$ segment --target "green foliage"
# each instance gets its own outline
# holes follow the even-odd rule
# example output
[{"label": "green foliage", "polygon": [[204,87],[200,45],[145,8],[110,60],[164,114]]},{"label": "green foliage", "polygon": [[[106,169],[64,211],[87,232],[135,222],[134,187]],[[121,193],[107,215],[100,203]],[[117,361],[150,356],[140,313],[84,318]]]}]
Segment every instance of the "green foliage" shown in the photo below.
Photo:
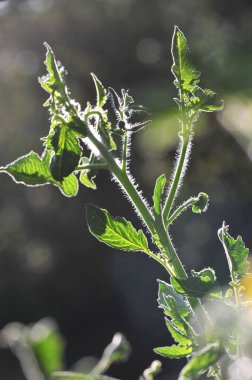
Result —
[{"label": "green foliage", "polygon": [[173,277],[171,278],[171,282],[173,287],[178,293],[183,295],[187,297],[196,298],[222,298],[222,293],[220,287],[216,281],[216,280],[212,278],[212,275],[209,275],[210,269],[208,272],[198,273],[194,271],[194,276],[189,276],[185,279],[181,279]]},{"label": "green foliage", "polygon": [[189,323],[190,315],[190,310],[188,304],[184,298],[173,289],[171,285],[166,283],[162,281],[159,281],[159,294],[158,300],[159,306],[163,309],[164,313],[170,319],[166,319],[166,323],[167,327],[170,333],[172,329],[172,335],[175,341],[176,341],[182,345],[186,345],[191,344],[194,337],[194,333],[192,328]]},{"label": "green foliage", "polygon": [[51,159],[50,164],[50,168],[53,178],[58,181],[62,181],[66,177],[72,173],[79,163],[82,151],[79,142],[74,133],[67,125],[55,126],[53,131],[53,135],[49,135],[46,140],[46,144],[47,148],[51,148],[54,153]]},{"label": "green foliage", "polygon": [[175,342],[179,343],[182,346],[188,346],[192,345],[192,340],[190,339],[185,335],[176,327],[173,324],[168,318],[165,318],[167,328]]},{"label": "green foliage", "polygon": [[207,371],[209,367],[215,363],[220,356],[221,355],[221,351],[220,346],[216,343],[210,343],[205,347],[201,350],[195,354],[193,356],[185,366],[182,370],[179,377],[179,380],[194,379],[198,378],[202,374]]},{"label": "green foliage", "polygon": [[193,350],[192,347],[176,346],[174,345],[170,347],[158,347],[154,349],[154,352],[158,354],[167,358],[174,359],[178,359],[182,358],[187,357],[191,354]]},{"label": "green foliage", "polygon": [[122,250],[131,251],[143,251],[148,252],[148,243],[146,238],[142,230],[136,231],[132,224],[124,218],[118,217],[115,218],[110,215],[107,210],[101,209],[96,206],[88,204],[87,207],[87,221],[90,232],[99,240],[114,248]]},{"label": "green foliage", "polygon": [[192,123],[197,120],[199,111],[208,112],[220,111],[223,107],[223,102],[216,100],[216,95],[212,90],[199,88],[199,82],[200,72],[195,69],[191,63],[189,57],[189,50],[185,36],[177,26],[175,26],[174,33],[172,41],[172,52],[173,60],[172,71],[175,77],[174,85],[179,89],[179,99],[175,99],[180,109],[183,114],[182,117],[187,116]]},{"label": "green foliage", "polygon": [[248,258],[249,249],[245,247],[245,245],[240,235],[235,239],[228,234],[228,227],[224,223],[222,227],[218,232],[219,238],[222,243],[227,256],[228,261],[230,270],[230,272],[236,275],[242,276],[246,275],[249,269],[249,265]]},{"label": "green foliage", "polygon": [[38,186],[46,184],[52,184],[60,188],[61,192],[66,196],[72,197],[76,195],[78,191],[78,181],[75,175],[71,174],[63,179],[62,181],[56,181],[53,177],[50,170],[50,162],[52,153],[46,150],[45,151],[40,158],[36,153],[32,152],[1,168],[1,172],[5,172],[11,176],[17,183],[21,183],[27,186]]},{"label": "green foliage", "polygon": [[201,192],[195,200],[195,202],[192,208],[192,210],[194,213],[198,213],[205,212],[207,210],[209,199],[208,195],[202,192]]},{"label": "green foliage", "polygon": [[[148,235],[141,228],[138,232],[129,221],[122,217],[114,217],[107,211],[91,204],[87,205],[87,221],[90,232],[100,241],[116,249],[134,252],[141,251],[161,265],[167,272],[170,277],[170,283],[159,281],[158,302],[164,313],[167,328],[176,344],[169,347],[158,347],[154,351],[158,354],[167,358],[187,358],[188,362],[181,371],[179,379],[195,379],[205,372],[217,379],[222,379],[222,369],[217,362],[224,356],[230,361],[240,356],[240,333],[231,327],[223,336],[214,325],[208,300],[214,304],[221,303],[239,315],[247,306],[243,299],[240,280],[248,271],[248,250],[240,237],[234,239],[228,233],[228,227],[224,224],[218,234],[225,251],[229,266],[231,279],[230,286],[224,297],[219,286],[213,269],[206,268],[198,272],[193,271],[188,275],[173,245],[169,227],[186,209],[191,208],[194,213],[199,214],[206,211],[208,204],[208,195],[202,192],[196,197],[191,197],[179,206],[175,204],[179,189],[182,184],[190,152],[190,148],[194,133],[194,126],[202,111],[209,112],[221,110],[223,106],[213,91],[199,87],[200,74],[191,63],[186,38],[179,28],[175,27],[172,43],[173,64],[172,69],[175,79],[175,85],[178,91],[179,123],[181,128],[179,134],[180,148],[174,172],[168,182],[164,173],[156,181],[153,197],[153,207],[149,207],[129,172],[129,144],[131,135],[149,125],[148,112],[141,106],[135,105],[132,96],[126,91],[117,92],[110,87],[106,88],[94,73],[92,76],[96,90],[96,101],[94,106],[89,101],[84,108],[71,98],[66,82],[66,73],[62,65],[58,63],[51,48],[46,44],[47,50],[45,63],[48,74],[40,79],[40,83],[50,96],[45,105],[49,108],[50,120],[50,128],[47,137],[43,138],[45,149],[41,157],[33,151],[0,169],[18,182],[30,186],[37,186],[49,183],[58,187],[65,196],[75,196],[78,191],[79,182],[91,189],[97,189],[94,179],[103,168],[108,171],[118,183],[137,212]],[[98,364],[87,375],[63,371],[63,348],[61,339],[55,330],[51,329],[42,334],[32,335],[29,329],[24,333],[25,328],[18,326],[19,345],[31,355],[35,370],[40,371],[46,380],[50,377],[56,380],[106,380],[104,374],[112,363],[127,360],[130,351],[128,343],[121,334],[117,334],[105,350]],[[158,363],[145,370],[141,379],[150,380],[161,370]],[[11,340],[11,334],[5,333],[6,343],[13,349],[16,343]],[[169,190],[165,192],[166,182]]]},{"label": "green foliage", "polygon": [[101,82],[96,76],[95,74],[91,73],[93,79],[95,84],[97,96],[97,108],[98,110],[102,108],[105,104],[107,100],[106,91],[106,90],[103,86]]},{"label": "green foliage", "polygon": [[155,186],[153,197],[153,204],[154,202],[153,210],[155,215],[161,215],[161,198],[163,194],[164,189],[166,182],[166,178],[164,174],[157,179]]},{"label": "green foliage", "polygon": [[172,311],[169,309],[169,305],[167,305],[167,299],[171,298],[175,301],[176,307],[178,314],[182,317],[186,317],[188,316],[190,312],[188,308],[188,305],[185,299],[179,294],[175,291],[171,285],[159,280],[159,282],[158,302],[161,308],[165,309],[169,316],[169,311]]},{"label": "green foliage", "polygon": [[199,81],[200,72],[196,71],[194,67],[190,63],[188,59],[189,51],[186,39],[184,35],[176,25],[174,32],[172,43],[172,50],[173,62],[172,71],[175,77],[175,86],[179,88],[182,92],[189,93],[194,93],[197,88]]}]

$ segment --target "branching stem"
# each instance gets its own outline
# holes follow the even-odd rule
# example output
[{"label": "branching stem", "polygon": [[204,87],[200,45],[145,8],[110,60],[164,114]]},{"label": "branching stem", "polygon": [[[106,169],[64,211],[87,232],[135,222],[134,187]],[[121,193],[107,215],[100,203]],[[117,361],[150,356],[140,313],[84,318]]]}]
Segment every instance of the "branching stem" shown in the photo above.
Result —
[{"label": "branching stem", "polygon": [[189,145],[189,138],[185,138],[183,135],[182,140],[182,144],[179,157],[172,182],[169,192],[168,196],[165,203],[163,215],[164,220],[167,220],[170,214],[171,209],[176,196],[178,191],[178,188],[182,178],[185,165],[186,158]]}]

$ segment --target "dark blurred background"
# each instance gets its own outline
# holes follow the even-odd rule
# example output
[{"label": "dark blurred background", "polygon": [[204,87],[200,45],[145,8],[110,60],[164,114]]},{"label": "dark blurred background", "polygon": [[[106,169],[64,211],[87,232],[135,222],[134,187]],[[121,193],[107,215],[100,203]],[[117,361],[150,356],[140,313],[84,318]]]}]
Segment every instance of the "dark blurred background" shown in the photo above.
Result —
[{"label": "dark blurred background", "polygon": [[[201,72],[203,84],[219,93],[225,100],[225,110],[217,115],[205,114],[197,127],[190,166],[179,201],[203,191],[209,194],[211,202],[208,212],[202,215],[184,214],[173,229],[174,242],[188,269],[200,269],[207,265],[213,265],[222,284],[228,281],[227,265],[216,233],[224,219],[231,227],[232,235],[241,234],[248,246],[252,246],[251,232],[252,228],[251,212],[252,206],[252,8],[251,1],[240,1],[184,0],[12,0],[0,2],[0,161],[3,165],[32,150],[42,153],[41,137],[46,135],[49,127],[47,110],[41,106],[47,96],[38,85],[37,77],[45,73],[43,41],[48,41],[69,72],[68,81],[72,94],[84,107],[87,100],[94,102],[95,94],[89,72],[95,72],[106,86],[129,89],[137,102],[147,106],[152,115],[153,123],[150,128],[134,137],[131,168],[141,186],[147,199],[151,199],[155,178],[164,172],[170,176],[174,163],[178,127],[174,111],[175,105],[172,99],[176,94],[172,81],[170,45],[175,23],[186,33],[193,61]],[[133,348],[129,362],[110,369],[110,374],[124,380],[135,380],[156,356],[152,351],[153,347],[171,344],[163,319],[162,311],[157,308],[157,278],[166,280],[166,273],[154,263],[139,254],[116,252],[95,240],[88,232],[85,220],[85,202],[94,203],[130,220],[139,228],[140,223],[124,197],[105,172],[97,177],[98,190],[94,191],[82,187],[76,198],[67,199],[54,187],[25,188],[17,185],[7,176],[1,176],[0,223],[0,328],[12,321],[31,323],[45,316],[51,316],[56,319],[66,342],[66,361],[68,369],[78,359],[87,355],[99,356],[117,330],[126,335]],[[18,362],[8,351],[0,350],[0,379],[24,380]],[[164,360],[163,379],[174,379],[182,362]]]}]

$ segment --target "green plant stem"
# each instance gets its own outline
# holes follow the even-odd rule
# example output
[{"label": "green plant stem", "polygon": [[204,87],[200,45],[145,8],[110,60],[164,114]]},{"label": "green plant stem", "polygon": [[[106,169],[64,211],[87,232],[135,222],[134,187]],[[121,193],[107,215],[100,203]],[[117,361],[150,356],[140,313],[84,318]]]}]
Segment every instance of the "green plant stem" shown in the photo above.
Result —
[{"label": "green plant stem", "polygon": [[185,164],[186,157],[189,144],[189,138],[188,138],[184,136],[182,138],[182,144],[179,157],[172,182],[167,199],[166,200],[164,208],[163,215],[164,220],[167,220],[169,216],[172,206],[176,196],[178,190],[179,184],[181,181]]},{"label": "green plant stem", "polygon": [[[237,314],[239,313],[241,305],[241,302],[239,292],[237,285],[237,280],[234,272],[232,268],[233,265],[228,251],[225,243],[224,234],[224,227],[225,225],[223,224],[222,232],[221,236],[221,240],[223,244],[227,260],[230,273],[231,280],[234,285],[233,286],[236,304],[236,308]],[[239,334],[237,334],[237,356],[238,358],[241,357],[241,349],[239,341]]]},{"label": "green plant stem", "polygon": [[[174,275],[179,278],[187,278],[187,275],[183,266],[174,248],[169,235],[164,225],[163,221],[158,223],[155,220],[144,202],[126,173],[124,173],[111,154],[106,148],[95,136],[91,130],[87,126],[87,136],[100,152],[104,159],[107,163],[108,167],[115,176],[128,196],[152,235],[153,236],[158,234],[161,243],[165,251],[169,264],[172,264],[173,269],[166,267],[170,275]],[[199,300],[191,298],[187,299],[193,311],[196,307],[202,318],[206,319],[207,317],[203,308]]]},{"label": "green plant stem", "polygon": [[[236,303],[237,314],[238,314],[240,310],[241,302],[240,297],[239,290],[236,285],[235,287],[234,285],[234,291]],[[237,331],[237,357],[240,358],[242,354],[241,349],[240,341],[239,337],[239,333]],[[231,278],[233,283],[238,281],[235,279],[235,275],[233,271],[231,271]]]},{"label": "green plant stem", "polygon": [[88,137],[100,152],[103,157],[107,163],[110,170],[115,176],[123,188],[125,192],[126,192],[148,228],[153,237],[157,234],[160,235],[160,240],[164,247],[168,261],[171,262],[174,269],[170,274],[174,275],[175,272],[178,277],[186,278],[186,274],[182,264],[178,256],[173,247],[163,223],[159,225],[155,225],[155,221],[152,215],[131,181],[127,175],[119,166],[110,152],[108,152],[106,148],[94,135],[90,129],[88,129]]},{"label": "green plant stem", "polygon": [[165,223],[165,226],[168,227],[178,216],[190,206],[193,206],[195,203],[195,198],[192,198],[190,199],[177,208],[174,212]]},{"label": "green plant stem", "polygon": [[148,250],[149,251],[144,251],[148,256],[152,258],[156,261],[163,266],[170,275],[175,275],[174,271],[172,267],[169,263],[169,262],[167,263],[156,254],[155,254],[152,252]]},{"label": "green plant stem", "polygon": [[92,163],[94,164],[89,164],[77,166],[75,170],[75,171],[90,170],[94,169],[95,170],[101,169],[105,169],[107,168],[107,164],[105,163]]},{"label": "green plant stem", "polygon": [[107,149],[95,136],[89,128],[88,131],[88,137],[90,140],[96,147],[100,152],[103,157],[107,163],[108,167],[115,176],[131,200],[136,209],[139,213],[152,235],[156,234],[155,233],[154,224],[154,220],[150,212],[144,202],[126,173],[124,173],[111,154]]}]

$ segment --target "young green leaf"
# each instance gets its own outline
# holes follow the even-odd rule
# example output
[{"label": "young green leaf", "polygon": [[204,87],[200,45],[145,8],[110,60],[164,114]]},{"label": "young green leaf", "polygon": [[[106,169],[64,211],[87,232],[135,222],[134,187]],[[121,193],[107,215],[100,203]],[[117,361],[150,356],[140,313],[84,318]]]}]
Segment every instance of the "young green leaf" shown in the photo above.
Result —
[{"label": "young green leaf", "polygon": [[179,346],[173,345],[174,346],[166,347],[158,347],[154,349],[154,352],[164,357],[166,357],[172,359],[178,359],[186,357],[192,354],[193,349],[192,348],[192,347]]},{"label": "young green leaf", "polygon": [[164,187],[166,183],[166,178],[164,174],[160,176],[156,181],[153,198],[153,204],[154,202],[153,210],[156,215],[160,216],[161,214],[161,199],[164,189]]},{"label": "young green leaf", "polygon": [[46,147],[53,150],[54,154],[51,159],[50,165],[50,169],[53,177],[56,181],[62,181],[66,177],[72,173],[77,166],[81,157],[82,149],[74,131],[69,129],[67,125],[62,124],[55,127],[46,139],[45,142]]},{"label": "young green leaf", "polygon": [[87,221],[90,232],[99,240],[114,248],[122,250],[131,251],[148,251],[148,243],[146,238],[142,230],[136,231],[132,224],[124,218],[120,217],[115,217],[111,216],[107,210],[101,209],[99,207],[89,204],[87,207]]},{"label": "young green leaf", "polygon": [[186,92],[192,93],[196,90],[199,79],[200,73],[194,69],[194,68],[191,64],[188,59],[189,51],[186,39],[184,35],[179,28],[175,26],[172,42],[172,50],[173,62],[172,71],[175,77],[175,84],[182,92]]},{"label": "young green leaf", "polygon": [[206,89],[201,89],[198,84],[199,82],[200,72],[196,71],[190,62],[189,57],[189,51],[186,39],[184,35],[178,27],[176,26],[174,31],[172,43],[172,50],[173,62],[172,71],[175,77],[174,85],[179,89],[179,99],[175,99],[181,110],[183,106],[188,107],[189,113],[187,114],[191,119],[192,124],[197,119],[199,111],[208,112],[218,111],[223,109],[223,101],[219,101],[216,95],[212,90]]},{"label": "young green leaf", "polygon": [[103,86],[101,82],[96,76],[95,74],[91,73],[92,78],[93,78],[96,89],[97,97],[97,108],[100,109],[101,109],[106,102],[107,98],[106,94],[106,90]]},{"label": "young green leaf", "polygon": [[64,70],[62,66],[60,71],[60,69],[56,62],[55,56],[50,46],[45,42],[45,46],[47,50],[45,64],[49,75],[39,78],[39,82],[44,89],[51,94],[50,100],[57,104],[61,103],[67,100],[67,92],[68,94],[67,88],[63,80],[62,74]]},{"label": "young green leaf", "polygon": [[185,279],[181,279],[173,277],[171,279],[171,283],[176,292],[184,296],[192,298],[204,298],[208,299],[215,298],[222,298],[222,293],[219,285],[216,280],[212,280],[208,275],[199,275],[195,277],[193,276],[189,276]]},{"label": "young green leaf", "polygon": [[64,178],[63,182],[56,181],[52,176],[50,170],[50,163],[52,152],[45,151],[40,158],[38,154],[32,151],[28,154],[19,158],[15,161],[2,168],[1,167],[1,171],[8,174],[13,178],[15,182],[23,184],[27,186],[39,186],[47,184],[52,184],[60,188],[60,189],[64,195],[71,197],[76,195],[78,191],[78,181],[74,174],[68,175],[70,176]]},{"label": "young green leaf", "polygon": [[87,187],[92,188],[94,190],[96,190],[97,187],[96,186],[95,181],[94,183],[93,178],[89,178],[87,170],[83,170],[80,175],[79,179],[81,183]]},{"label": "young green leaf", "polygon": [[195,97],[191,98],[192,102],[192,108],[196,110],[200,110],[206,112],[210,112],[219,111],[223,109],[224,105],[223,101],[218,99],[216,93],[209,89],[202,90],[199,86],[195,92],[194,91],[194,96]]},{"label": "young green leaf", "polygon": [[108,149],[110,151],[118,149],[113,138],[111,134],[111,127],[110,123],[106,122],[100,121],[98,125],[98,131],[104,143]]},{"label": "young green leaf", "polygon": [[202,374],[207,371],[209,367],[215,363],[219,358],[221,354],[221,350],[219,344],[217,343],[210,343],[205,347],[194,355],[193,356],[185,366],[182,370],[179,376],[179,380],[190,380],[195,379],[201,376],[201,374]]},{"label": "young green leaf", "polygon": [[160,306],[164,311],[165,315],[170,317],[174,326],[178,328],[178,329],[183,335],[187,335],[189,332],[189,328],[187,320],[189,316],[190,312],[189,308],[187,303],[181,295],[174,291],[171,285],[167,284],[163,281],[159,281],[159,293],[158,302]]},{"label": "young green leaf", "polygon": [[199,193],[192,208],[192,210],[194,213],[198,213],[205,212],[207,209],[209,201],[209,198],[207,194],[202,192],[200,193]]},{"label": "young green leaf", "polygon": [[200,277],[206,282],[212,282],[216,281],[216,277],[214,269],[213,269],[209,267],[207,268],[205,268],[198,272],[193,270],[191,270],[191,273],[193,277]]},{"label": "young green leaf", "polygon": [[164,309],[167,308],[169,312],[169,309],[167,303],[167,298],[170,297],[174,299],[178,313],[183,317],[187,317],[189,314],[188,304],[187,303],[183,297],[175,291],[171,285],[164,282],[165,281],[158,280],[159,286],[158,296],[158,300],[159,306]]},{"label": "young green leaf", "polygon": [[230,270],[230,272],[240,276],[246,275],[249,269],[249,265],[248,258],[249,249],[246,248],[241,236],[238,236],[236,240],[228,234],[228,225],[227,227],[224,222],[222,228],[218,232],[219,238],[223,245],[227,258]]},{"label": "young green leaf", "polygon": [[173,324],[168,318],[165,318],[166,326],[175,342],[180,343],[178,344],[184,346],[188,346],[192,345],[192,340],[190,339],[184,334],[176,327]]}]

